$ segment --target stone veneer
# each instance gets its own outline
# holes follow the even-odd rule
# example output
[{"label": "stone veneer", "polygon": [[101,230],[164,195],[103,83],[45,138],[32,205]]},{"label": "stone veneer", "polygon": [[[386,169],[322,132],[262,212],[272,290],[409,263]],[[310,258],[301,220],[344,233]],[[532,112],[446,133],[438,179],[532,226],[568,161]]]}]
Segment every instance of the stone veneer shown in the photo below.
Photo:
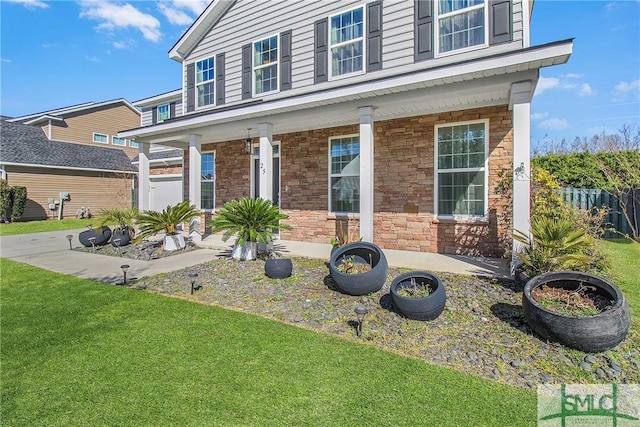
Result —
[{"label": "stone veneer", "polygon": [[[382,248],[414,251],[492,256],[502,256],[505,250],[500,245],[501,235],[510,231],[500,218],[506,205],[512,202],[494,192],[500,170],[511,169],[513,145],[513,135],[511,113],[506,106],[493,107],[374,122],[375,163],[374,228],[374,242]],[[345,126],[274,135],[272,140],[281,142],[281,208],[291,218],[287,221],[295,228],[282,232],[282,239],[326,243],[348,222],[350,236],[358,235],[358,216],[341,217],[328,213],[328,138],[359,133],[359,125]],[[434,217],[434,126],[479,119],[489,119],[489,211],[486,221],[478,222],[440,220]],[[243,153],[243,140],[212,144],[202,143],[202,153],[215,149],[217,174],[216,189],[216,207],[221,207],[227,202],[250,194],[249,156]],[[185,176],[188,177],[188,156],[185,155]],[[188,182],[185,178],[185,197],[188,197]]]}]

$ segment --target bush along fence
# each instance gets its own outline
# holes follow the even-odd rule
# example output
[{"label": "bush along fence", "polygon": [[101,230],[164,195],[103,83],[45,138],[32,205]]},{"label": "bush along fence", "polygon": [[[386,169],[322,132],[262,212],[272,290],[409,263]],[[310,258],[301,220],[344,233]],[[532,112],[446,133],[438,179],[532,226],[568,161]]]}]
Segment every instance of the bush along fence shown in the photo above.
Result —
[{"label": "bush along fence", "polygon": [[19,221],[21,218],[25,208],[27,197],[27,191],[26,187],[19,186],[9,187],[5,179],[0,179],[0,220],[3,222],[12,222]]},{"label": "bush along fence", "polygon": [[[603,237],[606,238],[618,238],[624,236],[634,237],[634,230],[637,234],[640,224],[640,190],[636,189],[631,190],[618,194],[614,192],[601,189],[594,189],[565,187],[560,189],[560,193],[564,201],[571,204],[576,208],[589,210],[593,208],[607,207],[608,213],[605,223],[607,230]],[[626,208],[627,215],[623,214]]]}]

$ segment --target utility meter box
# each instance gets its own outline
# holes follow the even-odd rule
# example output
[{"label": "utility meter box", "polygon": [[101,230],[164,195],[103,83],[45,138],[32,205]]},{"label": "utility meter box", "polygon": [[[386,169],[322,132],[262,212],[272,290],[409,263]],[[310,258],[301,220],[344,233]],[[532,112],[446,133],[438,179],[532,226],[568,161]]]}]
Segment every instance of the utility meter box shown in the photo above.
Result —
[{"label": "utility meter box", "polygon": [[70,200],[70,196],[68,192],[60,192],[59,194],[60,200],[62,200],[66,201]]}]

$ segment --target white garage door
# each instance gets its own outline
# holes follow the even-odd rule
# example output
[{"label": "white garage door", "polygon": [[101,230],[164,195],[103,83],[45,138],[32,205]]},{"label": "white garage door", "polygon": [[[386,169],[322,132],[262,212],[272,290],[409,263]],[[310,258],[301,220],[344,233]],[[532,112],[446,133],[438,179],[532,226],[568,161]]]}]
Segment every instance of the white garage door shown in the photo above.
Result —
[{"label": "white garage door", "polygon": [[182,177],[177,177],[173,176],[169,177],[155,176],[150,176],[150,210],[161,211],[169,205],[174,205],[183,200],[183,190]]}]

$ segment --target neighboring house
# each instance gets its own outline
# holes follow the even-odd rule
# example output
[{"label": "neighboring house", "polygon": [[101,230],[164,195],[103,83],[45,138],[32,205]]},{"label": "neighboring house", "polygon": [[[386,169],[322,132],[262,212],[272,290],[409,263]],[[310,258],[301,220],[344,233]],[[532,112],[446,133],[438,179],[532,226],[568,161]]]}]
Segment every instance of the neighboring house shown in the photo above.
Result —
[{"label": "neighboring house", "polygon": [[[530,47],[530,22],[533,0],[418,1],[290,1],[214,0],[170,50],[170,58],[182,63],[182,112],[164,121],[121,132],[122,138],[134,138],[139,144],[139,204],[142,209],[150,207],[150,147],[161,144],[188,151],[184,159],[185,197],[206,213],[244,195],[273,199],[289,217],[293,230],[281,233],[285,239],[327,243],[345,219],[358,228],[360,236],[385,248],[427,252],[502,255],[505,249],[500,243],[512,233],[503,219],[513,209],[513,227],[526,232],[529,228],[529,194],[530,104],[542,67],[566,63],[573,51],[571,39]],[[503,172],[514,173],[514,200],[504,199],[494,188]],[[194,223],[192,236],[199,239],[203,228]]]},{"label": "neighboring house", "polygon": [[97,103],[91,102],[8,119],[9,122],[26,124],[40,127],[49,140],[86,144],[123,150],[131,159],[138,153],[138,146],[134,140],[121,138],[117,134],[119,130],[139,126],[141,114],[134,105],[121,98]]},{"label": "neighboring house", "polygon": [[0,120],[0,170],[10,186],[23,186],[27,188],[27,202],[22,220],[34,220],[58,217],[60,206],[60,193],[68,193],[71,199],[63,201],[62,218],[74,217],[78,208],[89,207],[94,215],[104,208],[131,207],[132,185],[137,170],[132,166],[129,158],[123,151],[100,146],[56,141],[48,139],[39,127]]},{"label": "neighboring house", "polygon": [[[148,209],[160,211],[183,200],[183,148],[174,148],[157,145],[150,148],[149,157],[149,202]],[[166,120],[175,118],[182,113],[182,88],[173,91],[136,101],[132,103],[141,112],[140,121],[140,126],[146,126],[162,122]],[[138,166],[138,156],[131,161],[134,165]]]}]

